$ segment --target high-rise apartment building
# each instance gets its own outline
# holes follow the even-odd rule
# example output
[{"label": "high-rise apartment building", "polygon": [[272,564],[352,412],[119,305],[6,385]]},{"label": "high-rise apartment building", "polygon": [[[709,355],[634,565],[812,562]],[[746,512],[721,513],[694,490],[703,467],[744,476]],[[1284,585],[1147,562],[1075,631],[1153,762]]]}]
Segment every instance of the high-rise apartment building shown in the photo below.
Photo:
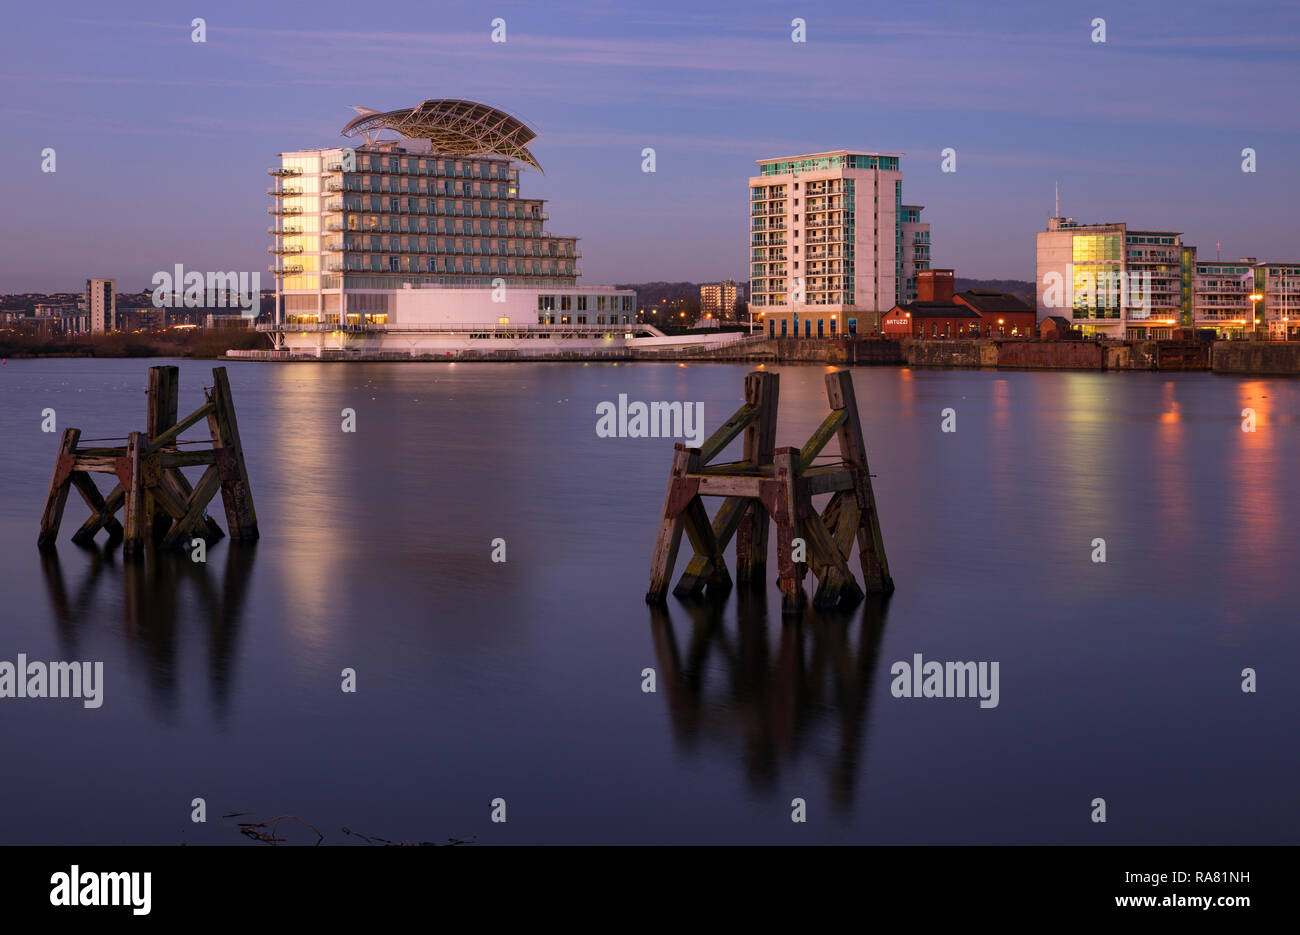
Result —
[{"label": "high-rise apartment building", "polygon": [[[749,180],[751,211],[751,309],[765,321],[768,336],[807,337],[879,332],[881,316],[908,296],[908,277],[914,278],[918,260],[929,265],[929,229],[920,222],[920,207],[903,205],[899,154],[839,151],[758,161],[759,174]],[[922,257],[914,248],[923,243]]]},{"label": "high-rise apartment building", "polygon": [[712,318],[720,321],[733,319],[738,297],[737,284],[732,279],[718,282],[702,284],[700,288],[700,313],[702,318]]},{"label": "high-rise apartment building", "polygon": [[902,205],[901,239],[903,263],[903,294],[899,302],[916,301],[918,294],[917,272],[930,269],[930,224],[921,222],[920,215],[924,206],[914,206]]},{"label": "high-rise apartment building", "polygon": [[97,278],[86,280],[85,297],[85,305],[91,332],[97,334],[116,330],[116,304],[115,279]]}]

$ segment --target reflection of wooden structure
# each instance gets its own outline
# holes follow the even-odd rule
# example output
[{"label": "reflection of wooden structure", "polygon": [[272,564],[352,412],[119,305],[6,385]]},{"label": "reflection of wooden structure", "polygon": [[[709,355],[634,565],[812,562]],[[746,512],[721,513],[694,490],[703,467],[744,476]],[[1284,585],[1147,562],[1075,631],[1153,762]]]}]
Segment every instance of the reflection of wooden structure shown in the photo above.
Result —
[{"label": "reflection of wooden structure", "polygon": [[727,598],[684,602],[685,626],[675,626],[667,606],[649,609],[660,695],[664,698],[672,732],[683,749],[697,751],[705,747],[737,756],[754,790],[769,795],[783,788],[782,775],[799,770],[803,762],[818,762],[826,771],[831,801],[843,809],[851,806],[867,749],[869,706],[878,680],[888,680],[888,670],[880,666],[880,651],[889,597],[871,594],[853,611],[812,612],[772,633],[768,628],[766,595],[740,588],[731,627],[725,622]]},{"label": "reflection of wooden structure", "polygon": [[[209,502],[220,489],[232,540],[247,541],[258,538],[257,522],[227,375],[224,367],[213,368],[214,386],[204,389],[206,404],[178,421],[178,367],[150,367],[146,433],[130,432],[123,447],[79,448],[81,429],[69,428],[64,433],[42,519],[38,545],[47,549],[55,544],[70,486],[77,488],[92,514],[72,537],[77,544],[89,544],[100,529],[107,529],[111,539],[122,539],[124,556],[141,555],[148,540],[165,549],[187,548],[195,537],[215,542],[224,533],[206,511]],[[212,447],[181,451],[179,435],[206,417]],[[105,498],[91,479],[92,472],[116,476],[117,484]],[[191,466],[207,466],[199,481],[192,486],[180,469]],[[124,509],[124,524],[114,517],[118,509]]]},{"label": "reflection of wooden structure", "polygon": [[88,561],[73,588],[66,582],[58,550],[45,550],[40,557],[51,613],[64,658],[81,658],[81,641],[99,639],[109,619],[105,612],[105,600],[120,606],[122,635],[130,651],[141,654],[155,702],[164,710],[175,710],[185,659],[206,645],[208,674],[215,713],[223,718],[229,709],[240,631],[250,585],[257,543],[234,544],[226,551],[224,572],[219,574],[209,565],[191,561],[189,555],[155,550],[121,565],[121,600],[115,590],[106,595],[102,587],[106,577],[115,578],[114,551],[112,545],[86,547]]},{"label": "reflection of wooden structure", "polygon": [[[761,582],[765,573],[768,517],[776,523],[779,579],[785,613],[798,613],[806,600],[802,582],[810,567],[818,581],[813,605],[824,609],[861,600],[864,592],[847,565],[856,538],[866,592],[887,593],[893,590],[882,539],[850,372],[842,370],[825,375],[830,413],[802,448],[774,448],[779,383],[776,373],[753,372],[746,377],[745,404],[697,449],[677,444],[663,513],[653,555],[647,603],[664,602],[684,531],[695,551],[673,594],[696,597],[703,590],[730,587],[723,551],[734,534],[737,538],[737,576],[742,584]],[[715,464],[708,463],[742,432],[746,432],[741,462]],[[833,436],[841,453],[838,461],[816,465],[816,459]],[[703,506],[703,496],[725,497],[711,522]],[[811,503],[813,495],[834,494],[820,514]],[[808,562],[794,561],[797,539],[803,539]]]}]

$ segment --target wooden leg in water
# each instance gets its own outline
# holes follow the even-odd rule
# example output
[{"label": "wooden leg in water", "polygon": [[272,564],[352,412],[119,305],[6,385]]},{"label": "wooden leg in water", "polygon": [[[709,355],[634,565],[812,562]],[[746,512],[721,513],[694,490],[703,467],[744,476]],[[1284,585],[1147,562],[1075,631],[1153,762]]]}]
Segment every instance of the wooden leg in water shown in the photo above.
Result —
[{"label": "wooden leg in water", "polygon": [[807,598],[802,582],[807,566],[794,561],[794,540],[800,536],[796,498],[797,470],[795,465],[799,450],[792,448],[781,448],[775,454],[776,479],[779,485],[776,507],[772,511],[777,527],[778,582],[782,595],[782,615],[797,615],[802,613]]},{"label": "wooden leg in water", "polygon": [[257,539],[259,535],[256,516],[226,369],[219,367],[213,370],[214,382],[210,397],[215,409],[207,418],[218,464],[221,471],[221,491],[231,541],[249,541]]},{"label": "wooden leg in water", "polygon": [[832,409],[843,409],[847,417],[838,431],[838,441],[842,458],[855,472],[854,500],[859,514],[857,537],[865,590],[870,593],[890,593],[895,588],[890,575],[877,513],[860,418],[856,402],[851,373],[847,371],[836,371],[825,376],[828,401]]},{"label": "wooden leg in water", "polygon": [[[757,466],[772,464],[779,393],[779,374],[755,371],[746,376],[746,403],[760,407],[759,417],[745,430],[742,459]],[[770,517],[768,512],[759,501],[750,501],[737,533],[736,563],[737,567],[737,583],[746,587],[765,588],[767,576],[766,565]]]},{"label": "wooden leg in water", "polygon": [[113,516],[90,475],[81,471],[74,471],[71,476],[71,483],[76,488],[91,511],[91,517],[72,537],[75,544],[86,545],[93,541],[94,531],[87,537],[83,535],[83,531],[92,521],[96,521],[96,531],[101,525],[109,529],[110,541],[121,539],[123,534],[122,526]]},{"label": "wooden leg in water", "polygon": [[125,469],[129,476],[122,479],[125,492],[125,516],[123,550],[123,558],[143,557],[148,530],[146,524],[148,518],[144,480],[141,468],[141,449],[144,445],[143,433],[133,432],[128,437]]},{"label": "wooden leg in water", "polygon": [[645,598],[647,603],[658,604],[665,601],[680,545],[683,523],[679,508],[680,489],[692,460],[689,449],[679,443],[676,446],[664,508],[652,555],[650,585]]},{"label": "wooden leg in water", "polygon": [[697,495],[689,501],[682,515],[684,528],[695,550],[695,559],[700,559],[700,572],[692,576],[689,583],[685,574],[674,593],[679,597],[691,593],[696,581],[705,581],[711,590],[729,588],[731,584],[730,576],[726,568],[723,550],[719,543],[701,498]]},{"label": "wooden leg in water", "polygon": [[125,500],[125,491],[120,481],[113,489],[97,510],[93,510],[91,515],[72,537],[73,542],[82,546],[91,545],[100,528],[109,529],[109,542],[120,541],[125,537],[123,527],[114,516],[115,512],[123,507]]},{"label": "wooden leg in water", "polygon": [[[730,587],[731,582],[725,567],[725,550],[743,517],[747,500],[740,497],[728,497],[723,502],[711,524],[712,533],[718,555],[716,562],[697,550],[674,590],[674,595],[679,597],[698,596],[706,586],[719,588]],[[689,534],[689,525],[685,528]],[[693,546],[696,540],[692,537]]]},{"label": "wooden leg in water", "polygon": [[80,435],[81,429],[69,428],[63,434],[50,487],[42,516],[37,546],[42,549],[49,549],[55,545],[68,494],[75,457],[75,451]]}]

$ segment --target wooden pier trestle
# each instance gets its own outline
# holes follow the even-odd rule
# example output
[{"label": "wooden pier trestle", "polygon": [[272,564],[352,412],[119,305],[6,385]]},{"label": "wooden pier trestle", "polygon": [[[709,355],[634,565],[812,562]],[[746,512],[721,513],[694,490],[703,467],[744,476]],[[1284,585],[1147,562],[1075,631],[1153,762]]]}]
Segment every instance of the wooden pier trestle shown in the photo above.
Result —
[{"label": "wooden pier trestle", "polygon": [[[122,540],[124,556],[141,556],[149,542],[165,549],[188,549],[195,537],[212,543],[225,534],[206,511],[209,502],[220,489],[232,541],[248,541],[258,539],[257,521],[225,367],[213,368],[214,386],[204,389],[206,404],[178,420],[178,367],[162,366],[149,369],[146,432],[130,432],[123,447],[79,447],[81,429],[65,429],[41,523],[38,546],[44,550],[55,545],[70,486],[77,488],[92,514],[71,538],[76,544],[89,545],[100,529],[107,529],[111,541]],[[179,435],[206,417],[212,447],[180,450]],[[91,479],[91,473],[110,473],[118,481],[106,498]],[[207,466],[199,481],[192,486],[180,469],[191,466]],[[114,516],[119,509],[124,509],[124,523]]]},{"label": "wooden pier trestle", "polygon": [[[861,601],[864,592],[889,593],[894,587],[888,568],[850,371],[840,370],[825,375],[830,413],[802,448],[774,448],[779,383],[777,374],[754,371],[746,377],[744,405],[697,449],[677,443],[661,522],[652,558],[648,604],[664,603],[684,530],[695,552],[673,592],[678,597],[698,596],[704,589],[725,589],[732,585],[723,554],[731,538],[736,535],[737,579],[742,586],[762,585],[765,575],[769,516],[776,523],[778,567],[783,613],[798,614],[806,602],[803,579],[810,569],[819,581],[812,605],[821,610]],[[742,430],[745,434],[741,462],[709,464]],[[838,440],[840,461],[815,465],[816,458],[833,436]],[[856,538],[864,581],[861,587],[847,565]],[[711,521],[702,502],[705,495],[725,498]],[[812,505],[813,495],[834,494],[821,514]],[[795,539],[803,539],[805,562],[795,562]]]}]

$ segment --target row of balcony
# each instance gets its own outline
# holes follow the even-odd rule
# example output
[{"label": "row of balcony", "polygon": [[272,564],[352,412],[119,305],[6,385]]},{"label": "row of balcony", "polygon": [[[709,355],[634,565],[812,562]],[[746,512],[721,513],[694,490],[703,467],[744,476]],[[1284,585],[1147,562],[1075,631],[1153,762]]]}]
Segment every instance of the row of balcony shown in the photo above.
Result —
[{"label": "row of balcony", "polygon": [[[399,164],[396,168],[371,165],[368,157],[357,161],[355,167],[346,170],[350,174],[365,174],[474,179],[492,181],[510,182],[518,180],[518,170],[505,168],[502,172],[485,174],[477,169],[471,171],[452,169],[444,171],[427,171],[411,170]],[[299,168],[279,166],[267,168],[267,175],[279,177],[302,176],[303,170]],[[345,171],[343,162],[333,162],[326,165],[326,171],[334,173]]]},{"label": "row of balcony", "polygon": [[324,207],[325,213],[390,214],[429,216],[470,217],[504,220],[529,220],[543,222],[550,220],[549,212],[532,213],[519,211],[514,212],[494,213],[475,211],[451,211],[400,206],[396,209],[372,206],[368,207],[352,206],[344,206],[338,202],[329,202]]},{"label": "row of balcony", "polygon": [[346,246],[336,243],[328,243],[323,252],[332,253],[381,254],[458,255],[506,256],[551,259],[581,259],[582,253],[579,249],[568,253],[531,252],[508,247],[504,251],[490,247],[485,250],[472,247],[467,249],[441,248],[422,248],[418,246],[402,245],[393,245],[381,247],[370,247]]},{"label": "row of balcony", "polygon": [[508,193],[485,191],[472,192],[438,190],[423,188],[400,189],[383,187],[375,188],[353,184],[330,181],[324,187],[325,191],[333,193],[341,192],[346,193],[413,196],[464,199],[503,200],[525,202],[542,202],[547,199],[523,198]]},{"label": "row of balcony", "polygon": [[543,276],[569,278],[575,278],[581,276],[581,271],[576,266],[571,270],[557,270],[553,272],[517,270],[465,270],[445,268],[441,269],[421,269],[417,268],[395,269],[379,269],[351,264],[334,262],[327,265],[326,270],[332,273],[357,273],[381,275],[417,274],[507,276]]},{"label": "row of balcony", "polygon": [[407,236],[434,236],[485,239],[503,239],[554,240],[558,242],[577,240],[575,238],[558,236],[542,231],[521,231],[499,232],[419,230],[408,230],[391,227],[348,227],[339,222],[331,222],[326,225],[326,231],[332,233],[340,232],[362,234],[393,234]]},{"label": "row of balcony", "polygon": [[[346,170],[348,174],[369,175],[385,175],[412,176],[426,178],[451,178],[506,182],[518,182],[518,170],[508,169],[505,174],[486,174],[476,171],[471,172],[463,170],[429,171],[409,170],[401,165],[396,169],[373,166],[359,161],[355,169]],[[345,172],[343,164],[339,162],[327,164],[327,170],[331,172]]]}]

